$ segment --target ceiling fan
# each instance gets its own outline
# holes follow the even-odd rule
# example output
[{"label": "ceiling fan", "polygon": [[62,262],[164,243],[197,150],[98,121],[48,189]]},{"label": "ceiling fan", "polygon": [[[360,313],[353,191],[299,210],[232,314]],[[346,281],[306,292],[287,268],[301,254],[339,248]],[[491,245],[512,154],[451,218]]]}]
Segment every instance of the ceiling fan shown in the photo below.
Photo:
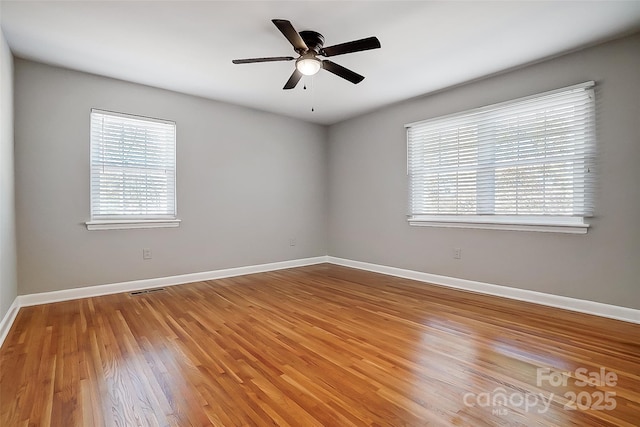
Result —
[{"label": "ceiling fan", "polygon": [[289,20],[273,19],[272,21],[275,25],[291,44],[298,55],[297,58],[289,56],[242,59],[233,60],[233,64],[240,64],[296,60],[296,68],[282,89],[293,89],[304,75],[314,75],[322,68],[355,84],[361,82],[365,77],[329,60],[320,60],[318,56],[328,57],[379,48],[381,47],[379,40],[375,37],[370,37],[323,48],[325,39],[323,35],[314,31],[305,31],[297,32]]}]

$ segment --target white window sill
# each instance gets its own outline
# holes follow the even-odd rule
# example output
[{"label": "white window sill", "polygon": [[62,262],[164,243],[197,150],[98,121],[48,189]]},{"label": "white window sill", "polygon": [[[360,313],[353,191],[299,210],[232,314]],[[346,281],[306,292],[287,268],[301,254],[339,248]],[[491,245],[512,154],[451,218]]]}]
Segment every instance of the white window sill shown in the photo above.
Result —
[{"label": "white window sill", "polygon": [[164,228],[168,228],[179,227],[181,220],[177,219],[144,220],[126,219],[128,220],[98,220],[88,221],[85,223],[88,230],[94,231],[97,230],[112,230],[135,229]]},{"label": "white window sill", "polygon": [[585,223],[581,218],[570,218],[559,220],[516,220],[485,218],[464,218],[448,217],[444,218],[430,217],[408,217],[409,225],[414,226],[454,228],[461,228],[484,229],[516,231],[548,232],[553,233],[586,234],[590,225]]}]

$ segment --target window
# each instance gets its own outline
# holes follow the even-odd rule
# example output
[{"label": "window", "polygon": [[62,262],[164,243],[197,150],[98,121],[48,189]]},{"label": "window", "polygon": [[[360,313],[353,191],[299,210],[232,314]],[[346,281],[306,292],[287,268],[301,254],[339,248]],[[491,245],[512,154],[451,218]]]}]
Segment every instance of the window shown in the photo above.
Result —
[{"label": "window", "polygon": [[89,230],[103,229],[174,227],[179,225],[176,215],[176,126],[174,122],[92,109],[91,114],[90,145],[91,159],[90,163],[91,175],[91,220],[86,224]]},{"label": "window", "polygon": [[593,208],[594,104],[593,81],[583,84],[482,108],[406,125],[410,209],[408,218],[411,225],[488,228],[586,233],[588,225],[583,219],[592,215]]}]

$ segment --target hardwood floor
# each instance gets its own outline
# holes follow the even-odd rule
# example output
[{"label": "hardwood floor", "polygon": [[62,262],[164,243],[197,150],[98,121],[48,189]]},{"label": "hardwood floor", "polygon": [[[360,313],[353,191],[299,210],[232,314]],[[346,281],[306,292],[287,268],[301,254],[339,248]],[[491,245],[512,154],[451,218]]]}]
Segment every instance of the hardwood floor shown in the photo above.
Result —
[{"label": "hardwood floor", "polygon": [[[581,426],[634,426],[640,424],[640,326],[526,303],[446,289],[408,280],[326,264],[172,287],[161,292],[138,295],[121,294],[22,308],[0,352],[0,426],[240,426],[248,425],[335,426],[413,426],[436,425],[475,426],[510,425]],[[602,380],[595,387],[581,382],[586,376]]]}]

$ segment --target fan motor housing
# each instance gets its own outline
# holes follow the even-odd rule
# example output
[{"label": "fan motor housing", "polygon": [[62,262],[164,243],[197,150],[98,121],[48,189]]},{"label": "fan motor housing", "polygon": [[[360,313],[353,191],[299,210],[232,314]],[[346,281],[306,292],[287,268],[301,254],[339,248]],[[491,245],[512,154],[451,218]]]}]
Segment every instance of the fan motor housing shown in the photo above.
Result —
[{"label": "fan motor housing", "polygon": [[314,51],[317,55],[322,48],[324,44],[325,40],[323,35],[317,32],[313,31],[301,31],[299,34],[309,49],[310,51]]}]

